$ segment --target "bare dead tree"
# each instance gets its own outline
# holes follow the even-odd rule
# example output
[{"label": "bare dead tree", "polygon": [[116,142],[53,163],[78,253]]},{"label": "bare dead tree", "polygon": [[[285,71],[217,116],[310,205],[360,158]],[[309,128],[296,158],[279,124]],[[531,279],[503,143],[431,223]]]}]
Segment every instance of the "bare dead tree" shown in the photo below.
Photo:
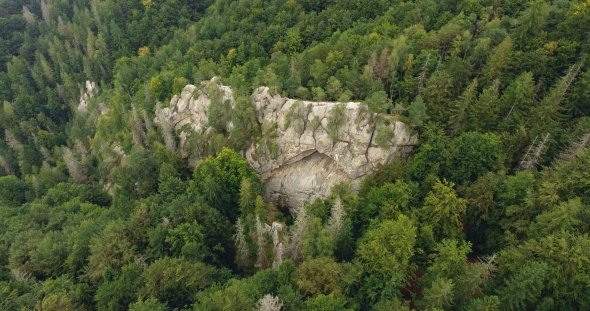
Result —
[{"label": "bare dead tree", "polygon": [[23,6],[23,17],[28,23],[32,23],[35,22],[35,15],[32,13],[30,11],[26,6]]},{"label": "bare dead tree", "polygon": [[68,169],[70,175],[75,182],[79,184],[85,183],[87,180],[82,167],[80,163],[73,153],[69,148],[64,146],[62,149],[63,158],[65,162]]},{"label": "bare dead tree", "polygon": [[260,311],[278,311],[282,310],[283,306],[278,297],[275,297],[269,294],[267,294],[257,302],[257,310]]},{"label": "bare dead tree", "polygon": [[10,130],[6,129],[5,130],[5,140],[9,147],[14,150],[17,151],[21,149],[22,149],[22,144],[14,135]]},{"label": "bare dead tree", "polygon": [[257,215],[256,219],[256,223],[255,227],[257,240],[258,252],[257,266],[262,270],[266,269],[270,266],[268,258],[265,249],[266,244],[264,239],[264,235],[267,231],[266,225],[261,222],[259,217]]},{"label": "bare dead tree", "polygon": [[287,241],[285,243],[285,257],[290,258],[293,262],[298,263],[303,260],[303,237],[307,231],[308,219],[306,211],[304,206],[301,207],[294,224],[289,233],[287,237]]},{"label": "bare dead tree", "polygon": [[136,146],[142,147],[146,147],[147,143],[147,139],[146,135],[144,131],[143,125],[136,108],[134,107],[132,110],[132,137],[134,142]]},{"label": "bare dead tree", "polygon": [[578,152],[582,151],[590,145],[590,133],[587,133],[583,135],[583,136],[576,140],[570,143],[570,144],[566,150],[559,154],[558,159],[558,161],[564,162],[569,161],[575,158]]},{"label": "bare dead tree", "polygon": [[429,64],[430,58],[430,54],[428,54],[427,58],[423,66],[422,65],[422,70],[419,76],[417,77],[416,78],[417,81],[416,86],[417,94],[421,94],[422,90],[423,90],[426,79],[427,68]]},{"label": "bare dead tree", "polygon": [[149,134],[150,131],[154,131],[154,126],[146,111],[144,110],[142,110],[142,115],[145,126],[146,129]]},{"label": "bare dead tree", "polygon": [[234,236],[234,241],[236,248],[236,262],[239,266],[244,267],[248,267],[250,264],[250,256],[247,243],[245,239],[244,225],[241,219],[242,218],[238,218],[235,226],[236,228],[236,233]]},{"label": "bare dead tree", "polygon": [[25,271],[18,269],[14,268],[16,269],[10,269],[10,271],[14,279],[18,281],[29,281],[34,282],[37,280],[31,272]]},{"label": "bare dead tree", "polygon": [[51,3],[45,2],[47,1],[42,0],[41,2],[41,6],[42,16],[45,22],[48,23],[50,22],[50,11],[52,6]]},{"label": "bare dead tree", "polygon": [[4,173],[8,175],[12,174],[13,172],[9,164],[4,157],[0,155],[0,166],[4,169]]},{"label": "bare dead tree", "polygon": [[345,212],[340,198],[337,197],[331,210],[331,215],[328,220],[328,224],[327,229],[331,234],[333,238],[336,238],[339,234],[342,227],[345,215]]},{"label": "bare dead tree", "polygon": [[549,139],[550,135],[551,134],[547,133],[542,140],[538,141],[536,137],[529,147],[523,158],[519,164],[518,170],[523,170],[532,171],[537,169],[538,163],[541,157],[545,152],[547,147],[546,145]]},{"label": "bare dead tree", "polygon": [[176,152],[177,148],[176,147],[176,142],[173,136],[173,127],[169,122],[165,121],[163,122],[162,123],[162,133],[166,148],[171,151]]},{"label": "bare dead tree", "polygon": [[496,268],[495,263],[496,258],[497,258],[496,254],[492,254],[492,255],[479,258],[479,262],[483,264],[484,265],[485,271],[484,279],[487,280],[491,279],[493,273]]}]

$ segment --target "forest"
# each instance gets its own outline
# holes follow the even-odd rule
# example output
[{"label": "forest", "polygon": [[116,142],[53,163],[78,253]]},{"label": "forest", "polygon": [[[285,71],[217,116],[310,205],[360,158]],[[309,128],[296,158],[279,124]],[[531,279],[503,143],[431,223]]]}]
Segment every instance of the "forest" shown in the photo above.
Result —
[{"label": "forest", "polygon": [[[71,0],[0,0],[0,293],[0,310],[70,311],[83,310],[179,311],[184,310],[340,311],[349,310],[590,310],[590,93],[590,0]],[[419,138],[410,158],[398,158],[364,180],[358,189],[344,182],[333,187],[330,197],[306,203],[295,218],[286,207],[266,199],[263,183],[242,155],[245,149],[266,135],[254,116],[249,96],[261,85],[284,97],[317,101],[362,102],[370,112],[385,114],[408,125]],[[233,90],[237,109],[231,114],[218,102],[219,119],[233,120],[233,131],[216,130],[186,138],[187,154],[180,153],[178,131],[153,123],[156,109],[166,106],[188,84],[197,85],[216,76]],[[284,262],[274,265],[273,237],[267,228],[276,222],[287,229],[277,237],[285,244]],[[96,86],[85,107],[79,104],[88,80]],[[201,158],[194,168],[187,159]]]}]

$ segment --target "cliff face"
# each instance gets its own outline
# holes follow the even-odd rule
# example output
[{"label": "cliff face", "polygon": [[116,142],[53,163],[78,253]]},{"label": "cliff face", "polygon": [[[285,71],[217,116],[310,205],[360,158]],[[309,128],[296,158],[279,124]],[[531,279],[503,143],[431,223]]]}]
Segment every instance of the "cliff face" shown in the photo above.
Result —
[{"label": "cliff face", "polygon": [[[354,102],[344,103],[299,101],[270,94],[268,87],[262,87],[253,92],[252,99],[257,119],[263,130],[264,135],[262,139],[248,148],[245,155],[252,167],[258,172],[270,198],[289,205],[294,213],[304,201],[313,201],[316,197],[327,197],[333,185],[345,181],[358,185],[364,176],[372,172],[379,166],[387,163],[397,156],[406,156],[418,138],[412,135],[404,123],[386,117],[369,113],[362,104]],[[207,94],[192,85],[187,85],[180,96],[176,96],[171,100],[170,107],[157,110],[155,122],[174,127],[177,131],[183,129],[180,135],[182,148],[186,137],[191,130],[204,134],[211,130],[208,124],[208,108],[211,102]],[[233,101],[233,94],[231,88],[218,84],[221,99]],[[228,121],[227,128],[232,128],[232,124]]]}]

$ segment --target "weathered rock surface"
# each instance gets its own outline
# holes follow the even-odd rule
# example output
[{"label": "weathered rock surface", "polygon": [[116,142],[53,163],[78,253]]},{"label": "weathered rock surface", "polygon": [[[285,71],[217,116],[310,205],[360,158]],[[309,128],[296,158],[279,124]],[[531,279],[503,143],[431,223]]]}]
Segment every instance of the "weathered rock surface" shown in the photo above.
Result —
[{"label": "weathered rock surface", "polygon": [[[332,186],[343,181],[351,182],[356,186],[364,176],[371,173],[379,166],[387,163],[397,156],[406,156],[418,138],[411,134],[405,124],[385,116],[380,117],[386,122],[375,122],[377,115],[372,114],[360,103],[354,102],[344,103],[299,101],[270,94],[268,87],[261,87],[254,92],[252,99],[258,121],[262,127],[265,137],[246,151],[245,155],[251,166],[258,172],[270,198],[288,204],[295,213],[302,203],[320,197],[327,197]],[[192,85],[187,85],[180,95],[171,100],[170,107],[156,110],[155,122],[174,126],[177,131],[183,129],[181,136],[181,149],[189,132],[193,131],[206,135],[210,130],[208,122],[208,109],[211,101],[205,91]],[[336,107],[342,108],[344,118],[337,127],[330,127],[330,122],[334,122],[334,112]],[[219,84],[222,100],[234,100],[231,88]],[[386,131],[393,135],[383,135],[389,138],[379,146],[374,141],[380,131]],[[232,128],[230,121],[225,127]]]}]

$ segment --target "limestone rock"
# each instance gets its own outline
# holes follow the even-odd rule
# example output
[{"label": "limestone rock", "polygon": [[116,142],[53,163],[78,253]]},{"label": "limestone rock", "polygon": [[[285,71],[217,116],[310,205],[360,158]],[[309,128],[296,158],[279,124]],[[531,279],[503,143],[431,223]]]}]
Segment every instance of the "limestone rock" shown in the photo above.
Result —
[{"label": "limestone rock", "polygon": [[89,101],[98,91],[98,88],[95,82],[93,82],[86,80],[85,85],[86,91],[82,93],[79,102],[79,106],[78,104],[77,110],[81,112],[87,112]]},{"label": "limestone rock", "polygon": [[[379,116],[384,122],[375,122],[377,115],[371,114],[361,103],[353,102],[345,103],[300,101],[270,94],[268,87],[260,87],[251,95],[257,119],[265,133],[271,132],[245,152],[245,156],[250,164],[260,176],[270,198],[288,205],[294,213],[304,202],[328,196],[333,185],[345,181],[357,186],[364,176],[373,172],[377,167],[388,163],[396,156],[406,157],[416,143],[418,137],[412,134],[406,125],[389,116]],[[192,130],[201,134],[209,132],[208,119],[208,108],[211,102],[206,92],[192,85],[187,85],[179,96],[174,96],[168,108],[161,108],[156,111],[156,123],[173,125],[175,129],[184,131],[180,134],[182,145]],[[202,85],[216,84],[221,92],[222,100],[233,100],[233,91],[229,88],[213,80]],[[379,146],[374,141],[380,131],[387,131],[393,134],[389,140]],[[335,122],[333,116],[336,108],[340,108],[344,117],[341,122]],[[229,130],[232,126],[231,122],[226,125]],[[339,125],[330,127],[330,122]]]}]

